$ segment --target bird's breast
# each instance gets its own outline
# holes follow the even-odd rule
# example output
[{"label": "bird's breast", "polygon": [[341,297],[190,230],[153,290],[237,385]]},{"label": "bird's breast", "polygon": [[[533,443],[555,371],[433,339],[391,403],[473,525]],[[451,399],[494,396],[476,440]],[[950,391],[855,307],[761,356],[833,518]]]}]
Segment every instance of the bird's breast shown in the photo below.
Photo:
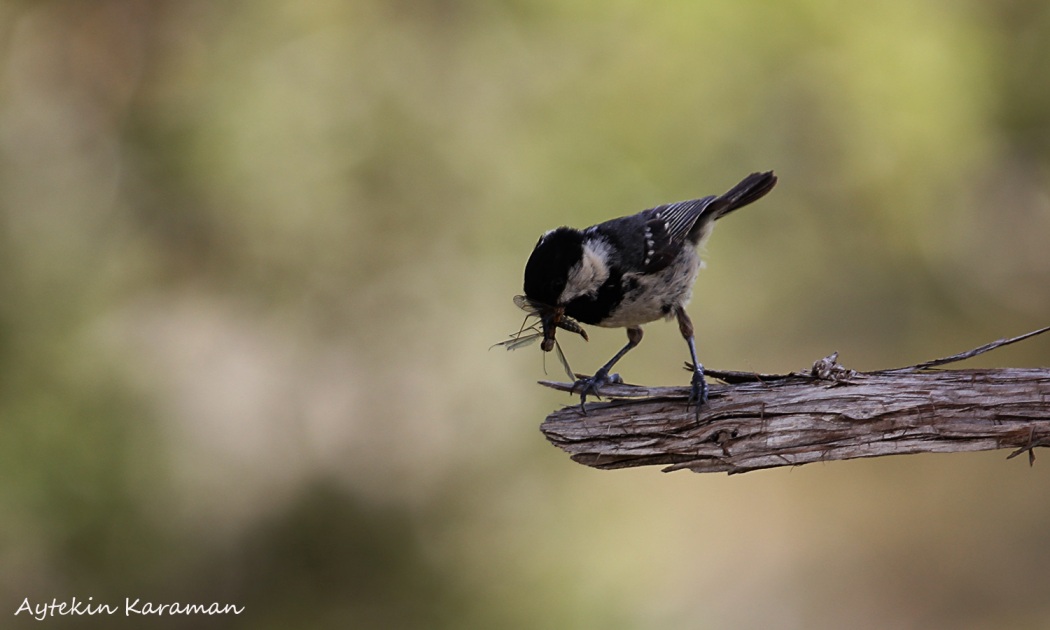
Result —
[{"label": "bird's breast", "polygon": [[622,278],[623,297],[607,318],[597,325],[612,328],[634,326],[673,316],[676,307],[686,305],[690,301],[693,286],[702,263],[696,251],[691,248],[684,248],[670,265],[658,272],[649,274],[639,273],[625,273]]}]

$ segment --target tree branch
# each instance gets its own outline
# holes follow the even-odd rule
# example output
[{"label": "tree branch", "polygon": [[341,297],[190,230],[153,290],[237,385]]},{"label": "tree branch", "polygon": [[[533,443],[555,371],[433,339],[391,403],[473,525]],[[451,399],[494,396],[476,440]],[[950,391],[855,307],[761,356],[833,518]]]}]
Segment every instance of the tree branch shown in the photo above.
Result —
[{"label": "tree branch", "polygon": [[[738,473],[771,467],[896,454],[975,451],[1012,448],[1011,457],[1027,452],[1031,463],[1036,446],[1050,446],[1050,368],[931,370],[936,366],[958,361],[1046,332],[1050,327],[1011,339],[1000,340],[968,352],[903,368],[863,373],[845,369],[836,362],[836,354],[816,362],[811,372],[781,375],[707,371],[728,384],[711,386],[710,399],[697,419],[694,407],[687,407],[688,387],[644,387],[621,384],[602,387],[602,395],[613,400],[588,404],[585,415],[577,404],[551,413],[540,427],[548,439],[580,463],[603,469],[665,464],[665,471],[688,469],[698,472]],[[541,381],[543,385],[570,392],[571,384]]]}]

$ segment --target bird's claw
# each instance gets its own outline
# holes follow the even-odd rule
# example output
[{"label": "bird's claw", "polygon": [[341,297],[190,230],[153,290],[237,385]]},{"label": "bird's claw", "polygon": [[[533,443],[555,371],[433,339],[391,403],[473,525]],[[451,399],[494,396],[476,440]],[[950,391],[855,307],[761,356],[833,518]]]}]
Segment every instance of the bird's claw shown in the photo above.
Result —
[{"label": "bird's claw", "polygon": [[697,419],[699,418],[701,408],[708,400],[708,386],[704,377],[704,370],[702,365],[695,365],[693,371],[690,395],[688,401],[689,404],[695,404]]},{"label": "bird's claw", "polygon": [[572,389],[572,393],[579,393],[581,397],[581,409],[586,415],[586,409],[585,405],[588,394],[593,394],[596,398],[600,398],[599,388],[605,385],[622,383],[623,381],[619,374],[615,373],[610,376],[606,370],[602,369],[591,377],[578,379],[573,385]]}]

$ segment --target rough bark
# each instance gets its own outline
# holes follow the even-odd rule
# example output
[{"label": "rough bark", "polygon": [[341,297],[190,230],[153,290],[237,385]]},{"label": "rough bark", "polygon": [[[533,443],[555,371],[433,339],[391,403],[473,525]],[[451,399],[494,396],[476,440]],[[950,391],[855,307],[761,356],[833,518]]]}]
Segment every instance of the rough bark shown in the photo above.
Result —
[{"label": "rough bark", "polygon": [[[588,402],[585,415],[578,404],[553,412],[540,427],[550,442],[567,451],[576,462],[603,469],[665,464],[665,471],[688,469],[698,472],[739,472],[814,462],[898,454],[1015,449],[1011,456],[1027,452],[1031,462],[1037,446],[1050,446],[1050,368],[939,370],[931,369],[1045,332],[1048,328],[1015,338],[996,342],[968,352],[906,368],[857,374],[836,364],[834,355],[817,362],[809,374],[773,375],[708,371],[728,384],[711,386],[710,401],[699,410],[687,404],[688,388],[611,385],[602,389],[606,402]],[[571,384],[542,382],[548,386],[570,392]]]}]

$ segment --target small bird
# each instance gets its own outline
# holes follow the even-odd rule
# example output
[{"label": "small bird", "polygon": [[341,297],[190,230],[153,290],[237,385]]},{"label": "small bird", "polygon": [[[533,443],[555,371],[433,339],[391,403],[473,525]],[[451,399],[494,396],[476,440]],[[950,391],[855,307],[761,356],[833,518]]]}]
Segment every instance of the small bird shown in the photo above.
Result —
[{"label": "small bird", "polygon": [[[557,347],[558,355],[574,383],[573,392],[579,392],[584,412],[588,394],[599,395],[602,386],[620,380],[608,372],[625,354],[640,343],[643,333],[641,325],[663,318],[676,318],[692,358],[691,402],[699,407],[707,401],[708,391],[702,364],[697,359],[693,325],[685,309],[691,298],[693,286],[702,263],[696,249],[710,236],[716,220],[765,196],[778,182],[774,172],[752,173],[725,194],[658,206],[629,216],[613,219],[581,230],[563,226],[541,235],[526,265],[524,275],[524,295],[515,297],[515,304],[539,319],[530,336],[522,337],[524,326],[517,336],[501,344],[511,350],[542,337],[542,348],[546,353]],[[590,378],[579,378],[569,368],[554,337],[558,327],[588,338],[580,323],[610,328],[626,328],[628,343]]]}]

